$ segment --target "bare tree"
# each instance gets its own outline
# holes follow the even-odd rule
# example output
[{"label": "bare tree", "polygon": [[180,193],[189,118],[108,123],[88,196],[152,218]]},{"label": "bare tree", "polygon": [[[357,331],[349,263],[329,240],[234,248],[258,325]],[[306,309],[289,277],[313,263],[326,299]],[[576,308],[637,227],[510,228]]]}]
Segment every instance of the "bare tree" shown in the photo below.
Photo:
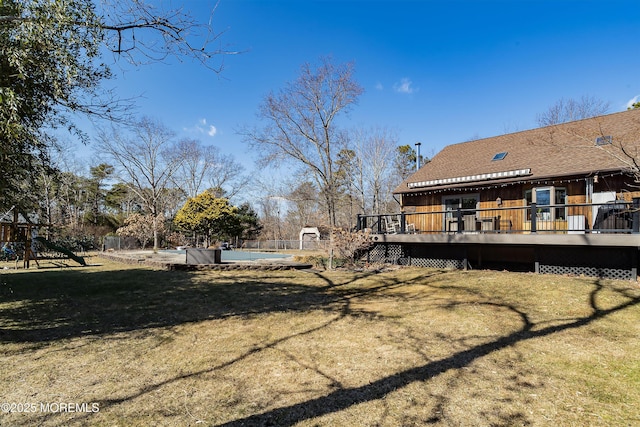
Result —
[{"label": "bare tree", "polygon": [[200,142],[195,140],[183,139],[175,147],[175,151],[171,154],[182,159],[179,163],[173,178],[179,188],[182,188],[188,198],[192,198],[201,192],[205,178],[212,168],[214,164],[214,158],[213,147],[203,147]]},{"label": "bare tree", "polygon": [[[153,5],[142,0],[102,0],[102,11],[100,28],[105,35],[104,44],[114,53],[125,57],[130,63],[137,65],[145,63],[162,61],[170,57],[195,59],[205,66],[217,72],[222,71],[223,63],[221,58],[225,55],[238,53],[237,51],[225,49],[219,44],[223,32],[214,32],[211,24],[218,2],[212,8],[208,21],[200,22],[181,8],[166,9],[157,4]],[[215,58],[220,59],[218,63],[211,62]]]},{"label": "bare tree", "polygon": [[63,182],[62,170],[69,170],[68,165],[64,165],[66,158],[70,151],[67,140],[58,140],[52,138],[51,143],[46,147],[44,157],[37,157],[38,162],[33,165],[34,172],[37,172],[36,185],[32,185],[40,206],[40,213],[45,222],[50,223],[54,223],[54,210],[59,192]]},{"label": "bare tree", "polygon": [[210,145],[204,145],[198,140],[185,139],[178,142],[172,155],[178,159],[178,166],[173,178],[179,188],[183,189],[187,197],[191,198],[205,191],[205,187],[222,190],[225,198],[230,198],[238,193],[247,183],[248,179],[243,173],[243,167],[234,160],[232,156],[222,154],[217,147]]},{"label": "bare tree", "polygon": [[208,177],[208,183],[210,188],[221,190],[223,197],[230,199],[237,195],[247,186],[250,181],[250,176],[244,172],[244,167],[234,160],[233,156],[218,153],[217,161],[215,170]]},{"label": "bare tree", "polygon": [[174,133],[162,124],[145,116],[129,128],[129,132],[125,134],[112,126],[109,132],[100,129],[98,133],[98,143],[99,149],[112,159],[119,177],[141,201],[152,218],[154,234],[154,250],[158,248],[159,240],[159,217],[163,210],[162,200],[167,193],[169,184],[180,160],[179,157],[171,155]]},{"label": "bare tree", "polygon": [[280,240],[282,235],[281,230],[281,221],[280,198],[272,196],[260,198],[257,203],[259,211],[260,221],[263,227],[262,231],[262,235],[273,240]]},{"label": "bare tree", "polygon": [[311,181],[303,181],[296,184],[291,184],[290,188],[292,189],[286,196],[290,203],[291,208],[288,213],[287,218],[290,223],[294,224],[298,232],[302,228],[312,226],[319,224],[319,219],[320,213],[318,209],[318,197],[317,190]]},{"label": "bare tree", "polygon": [[[362,128],[354,129],[350,134],[349,143],[349,149],[343,149],[339,154],[338,161],[339,167],[338,171],[344,191],[349,218],[355,218],[354,205],[358,212],[364,214],[381,213],[387,210],[388,206],[392,200],[391,193],[394,182],[399,147],[396,134],[388,129],[380,127],[372,127],[367,129]],[[351,225],[348,221],[344,222]]]},{"label": "bare tree", "polygon": [[[364,183],[365,187],[362,194],[371,194],[370,203],[364,203],[365,208],[370,207],[371,213],[381,213],[385,210],[387,201],[391,198],[393,167],[397,151],[398,141],[397,135],[392,131],[386,128],[375,127],[367,130],[360,130],[353,139],[353,144],[356,155],[357,174],[361,177],[357,181]],[[364,214],[369,213],[365,209]]]},{"label": "bare tree", "polygon": [[[365,203],[366,198],[364,181],[358,165],[360,163],[356,153],[352,148],[343,148],[338,154],[337,163],[338,168],[336,173],[341,197],[339,200],[339,225],[351,227],[357,212],[358,213],[366,212]],[[350,140],[355,137],[351,134]]]},{"label": "bare tree", "polygon": [[328,224],[333,227],[336,223],[336,201],[338,197],[338,187],[336,181],[336,155],[346,144],[345,135],[338,127],[336,119],[348,111],[356,102],[363,89],[355,81],[353,75],[353,64],[334,65],[328,58],[323,58],[319,66],[314,69],[308,64],[303,64],[299,78],[288,84],[277,94],[272,93],[266,96],[260,108],[258,116],[266,122],[261,129],[242,130],[246,140],[261,153],[264,162],[291,161],[309,172],[320,191],[324,200]]},{"label": "bare tree", "polygon": [[610,107],[609,103],[593,97],[588,96],[584,96],[577,100],[571,98],[567,99],[562,98],[550,107],[546,112],[542,113],[537,116],[537,122],[540,127],[548,126],[588,118],[594,117],[605,114],[609,111]]}]

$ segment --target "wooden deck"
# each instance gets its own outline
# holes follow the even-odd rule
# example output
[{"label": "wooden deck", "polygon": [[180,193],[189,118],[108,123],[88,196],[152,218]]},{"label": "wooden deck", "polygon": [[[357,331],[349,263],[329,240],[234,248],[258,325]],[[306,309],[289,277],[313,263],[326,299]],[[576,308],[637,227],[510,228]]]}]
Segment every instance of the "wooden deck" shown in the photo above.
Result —
[{"label": "wooden deck", "polygon": [[511,233],[507,234],[472,232],[454,233],[404,234],[386,234],[375,233],[371,235],[373,245],[368,254],[368,261],[373,262],[385,262],[423,267],[466,269],[494,269],[552,274],[581,275],[612,279],[637,280],[640,255],[640,234],[603,233],[562,234],[541,232],[535,233]]},{"label": "wooden deck", "polygon": [[528,206],[497,208],[442,210],[373,215],[359,215],[357,223],[360,230],[367,229],[376,234],[433,234],[437,235],[462,234],[540,234],[578,235],[595,234],[627,234],[640,232],[640,198],[632,201],[619,201],[608,203],[592,204],[537,205],[533,202]]},{"label": "wooden deck", "polygon": [[514,233],[508,234],[484,233],[442,233],[420,234],[381,234],[373,233],[370,238],[376,243],[401,244],[468,244],[518,246],[524,245],[539,246],[566,246],[619,247],[640,248],[640,234],[603,233],[573,234],[548,234],[540,232],[535,234],[518,234]]}]

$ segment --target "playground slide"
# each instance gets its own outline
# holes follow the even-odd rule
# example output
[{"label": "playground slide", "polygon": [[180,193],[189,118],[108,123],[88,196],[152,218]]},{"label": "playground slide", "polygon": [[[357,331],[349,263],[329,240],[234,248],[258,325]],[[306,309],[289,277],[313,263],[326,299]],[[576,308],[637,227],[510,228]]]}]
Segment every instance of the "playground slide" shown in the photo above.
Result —
[{"label": "playground slide", "polygon": [[84,266],[87,266],[86,262],[84,258],[76,255],[68,249],[57,245],[53,243],[42,237],[38,236],[36,240],[43,244],[46,247],[50,249],[61,253],[67,256],[71,259]]}]

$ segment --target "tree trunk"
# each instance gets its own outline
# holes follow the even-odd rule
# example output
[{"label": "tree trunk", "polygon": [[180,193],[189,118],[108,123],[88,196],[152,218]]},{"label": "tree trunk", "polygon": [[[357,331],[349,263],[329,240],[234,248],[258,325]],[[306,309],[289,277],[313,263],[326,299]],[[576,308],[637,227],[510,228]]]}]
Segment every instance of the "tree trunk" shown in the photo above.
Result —
[{"label": "tree trunk", "polygon": [[154,209],[154,212],[152,213],[153,217],[153,242],[154,240],[153,251],[156,253],[159,247],[158,225],[158,219],[157,214]]}]

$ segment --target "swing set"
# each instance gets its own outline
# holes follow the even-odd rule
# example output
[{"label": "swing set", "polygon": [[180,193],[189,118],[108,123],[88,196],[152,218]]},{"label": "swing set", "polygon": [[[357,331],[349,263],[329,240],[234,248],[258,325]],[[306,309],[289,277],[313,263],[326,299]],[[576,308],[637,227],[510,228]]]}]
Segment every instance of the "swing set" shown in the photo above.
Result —
[{"label": "swing set", "polygon": [[20,222],[18,210],[14,206],[0,218],[4,218],[13,211],[13,220],[10,222],[0,222],[0,243],[2,241],[0,257],[4,260],[15,260],[17,266],[19,259],[22,258],[24,268],[30,268],[30,261],[34,261],[39,268],[40,266],[38,259],[45,259],[37,256],[37,244],[39,243],[46,248],[56,252],[61,253],[65,257],[73,260],[81,265],[86,266],[84,258],[76,255],[68,249],[57,245],[38,235],[38,230],[42,227],[48,227],[48,225],[36,224],[29,221]]}]

